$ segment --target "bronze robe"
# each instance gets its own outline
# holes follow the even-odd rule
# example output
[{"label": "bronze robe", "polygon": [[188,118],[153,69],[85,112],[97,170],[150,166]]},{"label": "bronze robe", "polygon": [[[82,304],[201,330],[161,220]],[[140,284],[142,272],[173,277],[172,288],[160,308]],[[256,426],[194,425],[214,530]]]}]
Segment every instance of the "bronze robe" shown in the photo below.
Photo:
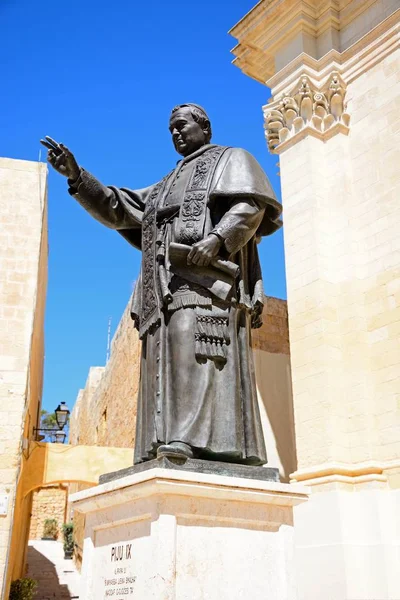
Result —
[{"label": "bronze robe", "polygon": [[[267,461],[258,405],[251,345],[251,327],[260,327],[264,295],[257,246],[260,236],[270,234],[280,227],[281,208],[262,169],[251,155],[242,149],[228,148],[209,144],[180,161],[172,172],[160,182],[142,190],[106,187],[84,170],[69,191],[98,221],[116,230],[135,247],[142,250],[142,269],[133,297],[132,316],[142,341],[140,388],[138,400],[134,461],[138,463],[155,457],[158,445],[178,441],[190,444],[197,457],[259,465]],[[206,283],[202,284],[202,269],[193,265],[176,269],[172,263],[171,249],[175,242],[189,246],[207,236],[213,231],[224,240],[219,256],[238,265],[238,276],[232,283],[232,293],[222,299],[214,295]],[[201,277],[192,279],[196,271]]]}]

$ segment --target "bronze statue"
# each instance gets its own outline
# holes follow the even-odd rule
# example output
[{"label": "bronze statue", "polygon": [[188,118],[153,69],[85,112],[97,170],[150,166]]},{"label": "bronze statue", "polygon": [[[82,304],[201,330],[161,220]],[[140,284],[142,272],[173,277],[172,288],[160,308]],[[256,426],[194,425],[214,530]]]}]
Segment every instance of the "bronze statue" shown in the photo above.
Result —
[{"label": "bronze statue", "polygon": [[68,178],[69,192],[97,220],[120,233],[127,241],[142,252],[141,274],[133,295],[132,316],[142,341],[141,372],[134,459],[135,464],[161,456],[206,459],[262,466],[267,460],[258,406],[251,346],[251,328],[260,327],[264,296],[257,246],[261,236],[269,235],[280,227],[281,208],[264,173],[254,158],[244,150],[211,144],[211,124],[205,111],[196,104],[183,104],[173,109],[169,125],[175,150],[184,157],[162,181],[141,190],[105,186],[80,166],[67,148],[48,137],[42,142],[48,149],[48,161],[60,173]]}]

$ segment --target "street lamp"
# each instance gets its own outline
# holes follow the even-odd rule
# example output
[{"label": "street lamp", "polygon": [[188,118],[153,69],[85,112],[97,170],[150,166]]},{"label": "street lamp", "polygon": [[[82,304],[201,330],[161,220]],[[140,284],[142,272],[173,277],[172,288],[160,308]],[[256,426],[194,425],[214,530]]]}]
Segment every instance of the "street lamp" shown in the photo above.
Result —
[{"label": "street lamp", "polygon": [[55,415],[57,423],[61,431],[64,427],[67,421],[70,412],[65,402],[61,402],[55,410]]},{"label": "street lamp", "polygon": [[35,440],[39,441],[45,437],[45,436],[40,435],[40,432],[45,432],[54,434],[55,439],[56,443],[65,443],[66,434],[63,430],[68,420],[70,412],[65,402],[61,402],[55,410],[55,416],[58,428],[35,428],[33,429]]}]

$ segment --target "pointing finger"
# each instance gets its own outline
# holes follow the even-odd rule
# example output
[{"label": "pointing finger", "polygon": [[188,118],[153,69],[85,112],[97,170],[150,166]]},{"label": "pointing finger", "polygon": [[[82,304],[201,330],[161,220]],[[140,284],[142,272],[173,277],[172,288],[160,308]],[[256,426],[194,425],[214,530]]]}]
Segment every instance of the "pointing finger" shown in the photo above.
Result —
[{"label": "pointing finger", "polygon": [[53,139],[49,136],[45,136],[45,138],[49,144],[50,143],[53,146],[57,148],[58,148],[59,144]]},{"label": "pointing finger", "polygon": [[48,149],[52,151],[54,151],[54,147],[46,141],[42,139],[41,138],[40,143]]},{"label": "pointing finger", "polygon": [[57,142],[49,136],[45,136],[46,141],[52,146],[53,151],[54,151],[58,154],[59,154],[63,151],[62,150]]}]

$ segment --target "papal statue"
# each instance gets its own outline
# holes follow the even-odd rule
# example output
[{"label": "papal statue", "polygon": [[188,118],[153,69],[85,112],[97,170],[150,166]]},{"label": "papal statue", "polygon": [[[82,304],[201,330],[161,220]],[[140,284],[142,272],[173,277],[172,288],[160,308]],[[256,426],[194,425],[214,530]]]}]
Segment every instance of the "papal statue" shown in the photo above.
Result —
[{"label": "papal statue", "polygon": [[162,456],[215,460],[253,465],[264,465],[267,460],[257,398],[251,343],[251,329],[260,327],[264,297],[257,243],[280,227],[281,208],[266,176],[256,160],[246,150],[211,144],[211,123],[204,109],[195,104],[182,104],[173,109],[169,123],[173,145],[182,158],[173,170],[157,183],[138,190],[106,186],[79,165],[69,149],[48,137],[42,142],[48,149],[48,160],[54,169],[68,178],[69,192],[95,219],[122,235],[131,245],[142,251],[141,273],[134,290],[131,314],[142,341],[141,366],[134,459],[135,464]]}]

